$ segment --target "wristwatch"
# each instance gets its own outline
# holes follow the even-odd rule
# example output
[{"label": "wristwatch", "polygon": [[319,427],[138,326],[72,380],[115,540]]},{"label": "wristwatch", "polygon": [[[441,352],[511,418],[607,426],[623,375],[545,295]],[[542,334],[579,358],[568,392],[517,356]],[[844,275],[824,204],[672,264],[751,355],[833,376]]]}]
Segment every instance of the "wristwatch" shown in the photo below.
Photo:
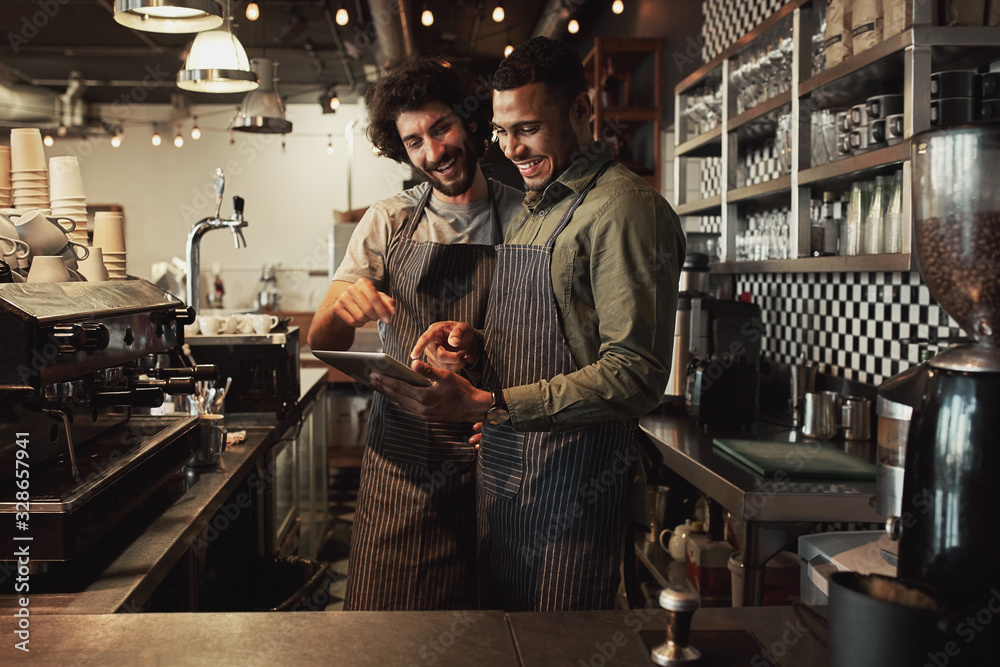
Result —
[{"label": "wristwatch", "polygon": [[510,418],[508,407],[501,389],[491,390],[492,404],[486,414],[485,419],[488,424],[496,426],[508,422]]}]

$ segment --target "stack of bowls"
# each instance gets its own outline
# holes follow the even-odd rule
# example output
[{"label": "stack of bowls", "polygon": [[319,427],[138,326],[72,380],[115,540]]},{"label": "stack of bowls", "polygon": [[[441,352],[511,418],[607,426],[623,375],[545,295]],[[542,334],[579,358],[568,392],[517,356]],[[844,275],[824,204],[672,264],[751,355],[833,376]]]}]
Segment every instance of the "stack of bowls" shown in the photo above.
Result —
[{"label": "stack of bowls", "polygon": [[76,223],[75,229],[69,233],[70,240],[84,245],[88,245],[86,197],[84,192],[79,162],[76,156],[60,156],[49,158],[49,175],[52,215],[59,218],[69,218]]},{"label": "stack of bowls", "polygon": [[14,209],[50,209],[48,171],[40,131],[36,128],[13,128],[11,132],[11,171],[12,201]]},{"label": "stack of bowls", "polygon": [[126,280],[126,253],[123,216],[121,212],[105,211],[95,212],[93,246],[102,250],[103,261],[108,273],[108,280]]},{"label": "stack of bowls", "polygon": [[11,208],[12,204],[11,165],[10,156],[10,147],[6,146],[0,146],[0,208]]}]

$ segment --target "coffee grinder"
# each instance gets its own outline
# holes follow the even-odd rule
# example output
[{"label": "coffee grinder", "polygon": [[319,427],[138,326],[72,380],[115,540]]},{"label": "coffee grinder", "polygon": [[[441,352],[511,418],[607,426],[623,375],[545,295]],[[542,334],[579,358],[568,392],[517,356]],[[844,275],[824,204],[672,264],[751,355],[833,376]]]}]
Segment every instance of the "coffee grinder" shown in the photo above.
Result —
[{"label": "coffee grinder", "polygon": [[963,633],[963,622],[993,611],[1000,599],[1000,409],[1000,192],[994,170],[1000,157],[1000,123],[982,123],[926,132],[912,138],[913,224],[919,269],[933,297],[973,339],[974,343],[954,346],[932,358],[923,369],[925,383],[921,398],[914,408],[907,440],[901,517],[887,525],[900,535],[898,577],[929,584],[953,616],[952,634],[962,655],[950,664],[979,664],[975,660],[996,650],[1000,633],[1000,618],[988,624],[973,620]]}]

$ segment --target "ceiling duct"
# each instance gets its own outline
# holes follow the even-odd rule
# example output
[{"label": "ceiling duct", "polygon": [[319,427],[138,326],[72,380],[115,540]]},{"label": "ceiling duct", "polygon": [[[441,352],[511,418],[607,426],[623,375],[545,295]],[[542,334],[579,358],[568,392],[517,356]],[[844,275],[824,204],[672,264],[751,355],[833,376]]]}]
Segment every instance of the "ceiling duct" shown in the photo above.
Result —
[{"label": "ceiling duct", "polygon": [[384,66],[392,65],[402,61],[416,54],[413,26],[413,17],[410,7],[410,3],[397,0],[368,0],[371,19],[383,54]]},{"label": "ceiling duct", "polygon": [[41,125],[57,125],[60,120],[61,103],[58,95],[50,90],[26,86],[12,86],[0,83],[0,121],[12,124],[27,123]]}]

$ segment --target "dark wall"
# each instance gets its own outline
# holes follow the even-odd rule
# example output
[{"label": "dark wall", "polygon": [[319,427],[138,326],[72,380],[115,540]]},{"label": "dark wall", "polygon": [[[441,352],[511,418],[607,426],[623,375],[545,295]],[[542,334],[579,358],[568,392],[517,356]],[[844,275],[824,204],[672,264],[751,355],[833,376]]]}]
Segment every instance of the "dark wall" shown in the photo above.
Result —
[{"label": "dark wall", "polygon": [[622,15],[616,15],[610,10],[611,3],[590,0],[581,9],[576,16],[581,25],[581,32],[577,35],[558,36],[576,48],[583,58],[592,47],[594,36],[613,37],[657,38],[663,39],[661,70],[661,102],[664,113],[664,130],[672,128],[674,116],[673,103],[675,86],[701,65],[701,40],[702,13],[700,0],[625,0],[625,10]]}]

